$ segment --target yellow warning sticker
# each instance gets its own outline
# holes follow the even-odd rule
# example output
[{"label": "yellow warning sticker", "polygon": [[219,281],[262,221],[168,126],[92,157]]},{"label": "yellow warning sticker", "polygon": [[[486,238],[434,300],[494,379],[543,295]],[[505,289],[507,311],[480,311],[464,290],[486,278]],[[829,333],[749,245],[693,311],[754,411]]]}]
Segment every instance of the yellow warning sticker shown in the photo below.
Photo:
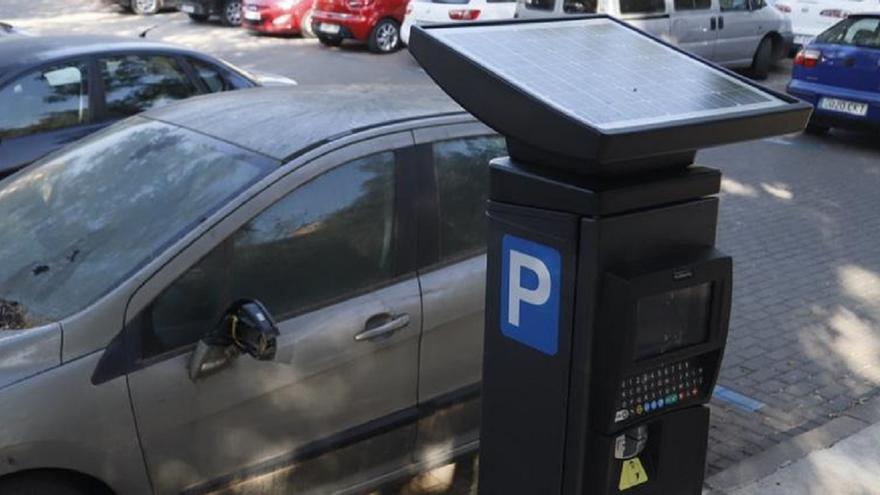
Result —
[{"label": "yellow warning sticker", "polygon": [[623,464],[618,489],[622,491],[647,482],[648,478],[647,474],[641,462],[637,456],[635,458],[623,461]]}]

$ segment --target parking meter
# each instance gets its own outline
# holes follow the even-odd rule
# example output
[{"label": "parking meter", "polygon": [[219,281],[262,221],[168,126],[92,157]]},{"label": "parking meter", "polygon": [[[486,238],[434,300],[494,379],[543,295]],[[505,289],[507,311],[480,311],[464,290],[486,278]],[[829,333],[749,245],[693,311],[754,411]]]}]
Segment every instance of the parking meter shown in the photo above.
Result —
[{"label": "parking meter", "polygon": [[496,159],[490,165],[489,229],[479,488],[483,494],[700,494],[702,485],[709,420],[708,402],[719,372],[727,334],[732,288],[732,260],[715,248],[721,172],[692,164],[699,148],[803,130],[811,107],[711,65],[609,17],[590,16],[549,21],[499,22],[414,28],[409,49],[427,72],[459,104],[507,138],[509,156]]}]

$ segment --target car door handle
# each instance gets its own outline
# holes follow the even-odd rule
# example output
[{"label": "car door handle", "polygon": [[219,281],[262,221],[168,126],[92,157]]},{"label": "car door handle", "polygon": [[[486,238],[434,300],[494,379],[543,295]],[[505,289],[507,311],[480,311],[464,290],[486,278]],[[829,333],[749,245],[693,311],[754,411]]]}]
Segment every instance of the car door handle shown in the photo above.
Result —
[{"label": "car door handle", "polygon": [[720,30],[724,29],[724,20],[723,16],[719,16],[718,19],[718,29]]},{"label": "car door handle", "polygon": [[[392,317],[389,315],[377,315],[371,318],[367,321],[366,330],[354,336],[354,340],[360,342],[388,336],[401,329],[409,325],[410,321],[410,314],[402,314]],[[391,318],[377,326],[371,326],[370,323],[378,319],[386,319]]]},{"label": "car door handle", "polygon": [[714,30],[713,31],[717,29],[717,21],[715,17],[712,17],[710,20],[710,30]]}]

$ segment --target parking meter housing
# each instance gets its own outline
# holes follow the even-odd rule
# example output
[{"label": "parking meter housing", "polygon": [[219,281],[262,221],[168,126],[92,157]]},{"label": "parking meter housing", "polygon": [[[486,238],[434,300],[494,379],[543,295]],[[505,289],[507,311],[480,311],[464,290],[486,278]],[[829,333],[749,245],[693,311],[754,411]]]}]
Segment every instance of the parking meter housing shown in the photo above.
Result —
[{"label": "parking meter housing", "polygon": [[[755,85],[603,15],[576,19],[413,28],[410,50],[430,75],[456,101],[507,138],[509,154],[490,163],[490,185],[480,470],[479,489],[484,494],[565,494],[698,495],[702,490],[708,436],[709,400],[721,366],[728,329],[732,290],[732,260],[715,248],[721,175],[717,170],[693,165],[698,148],[802,130],[809,116],[810,106]],[[696,100],[659,101],[679,73]],[[640,72],[646,55],[666,72],[667,82]],[[609,97],[575,84],[581,79],[608,85]],[[618,61],[597,48],[620,54],[626,60]]]},{"label": "parking meter housing", "polygon": [[[712,74],[723,80],[729,80],[772,99],[773,105],[747,105],[715,113],[686,113],[669,120],[631,120],[624,125],[607,125],[564,111],[568,100],[577,100],[581,95],[551,95],[556,100],[549,102],[530,88],[498,71],[498,63],[492,62],[493,54],[469,53],[449,44],[444,32],[466,29],[491,29],[514,25],[518,29],[549,24],[545,19],[476,22],[463,29],[461,24],[413,26],[409,47],[410,51],[436,83],[464,108],[507,138],[510,156],[520,162],[562,169],[576,173],[601,176],[624,175],[666,168],[680,168],[692,165],[697,149],[800,131],[813,111],[810,105],[786,94],[768,89],[723,68],[713,66]],[[603,15],[570,16],[550,21],[559,28],[579,27],[586,22],[606,22],[646,44],[676,58],[676,63],[709,65],[700,59],[619,20]],[[650,80],[658,60],[647,59],[638,69]],[[586,70],[601,72],[603,68],[590,60],[582,60]],[[523,56],[542,57],[537,48],[534,53],[522,53]],[[517,43],[516,32],[504,42]],[[631,95],[638,95],[641,88],[632,85]],[[558,48],[549,39],[547,49]],[[675,87],[676,80],[662,82]],[[628,36],[614,42],[631,41]]]}]

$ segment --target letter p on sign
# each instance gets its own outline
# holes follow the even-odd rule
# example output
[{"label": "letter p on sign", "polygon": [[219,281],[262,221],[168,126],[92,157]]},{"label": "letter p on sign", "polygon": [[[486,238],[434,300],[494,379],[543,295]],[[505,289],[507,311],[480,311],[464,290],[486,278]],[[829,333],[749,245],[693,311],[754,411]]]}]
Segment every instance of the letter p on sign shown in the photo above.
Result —
[{"label": "letter p on sign", "polygon": [[501,298],[501,331],[505,336],[549,355],[555,355],[558,351],[560,279],[561,271],[561,255],[556,249],[508,234],[502,238],[502,262],[501,273],[502,277]]}]

